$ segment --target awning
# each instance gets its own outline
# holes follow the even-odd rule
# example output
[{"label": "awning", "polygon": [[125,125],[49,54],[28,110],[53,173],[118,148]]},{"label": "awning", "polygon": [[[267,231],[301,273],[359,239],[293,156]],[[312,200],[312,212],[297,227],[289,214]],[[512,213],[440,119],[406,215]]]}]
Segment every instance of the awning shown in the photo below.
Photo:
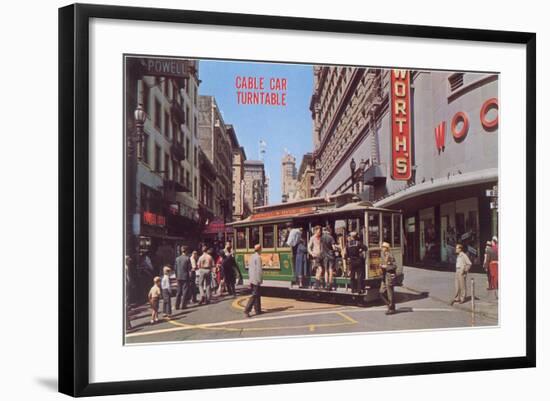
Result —
[{"label": "awning", "polygon": [[231,227],[227,227],[222,219],[217,219],[212,221],[207,225],[203,231],[203,234],[216,234],[220,232],[232,232],[232,228]]}]

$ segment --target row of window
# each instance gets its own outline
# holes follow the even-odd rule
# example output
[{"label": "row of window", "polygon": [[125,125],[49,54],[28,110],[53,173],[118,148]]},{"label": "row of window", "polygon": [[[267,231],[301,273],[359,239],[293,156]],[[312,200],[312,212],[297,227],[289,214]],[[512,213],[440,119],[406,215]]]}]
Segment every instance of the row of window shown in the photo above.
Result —
[{"label": "row of window", "polygon": [[[180,183],[193,192],[193,198],[197,198],[197,177],[194,177],[193,187],[191,189],[191,173],[176,160],[172,159],[168,152],[163,152],[160,146],[155,143],[152,158],[150,156],[149,142],[151,141],[148,134],[144,134],[142,161],[147,165],[152,167],[154,173],[161,174],[166,178]],[[195,146],[195,160],[197,160],[197,149]]]},{"label": "row of window", "polygon": [[[262,248],[272,249],[277,248],[288,248],[286,242],[289,231],[286,224],[270,224],[236,229],[236,248],[243,250],[247,249],[252,250],[256,244],[261,244]],[[368,246],[378,247],[383,242],[387,242],[393,247],[401,247],[401,214],[390,213],[368,212]],[[335,231],[337,235],[341,235],[345,232],[357,231],[361,237],[364,229],[363,219],[354,218],[352,219],[341,219],[334,222]]]},{"label": "row of window", "polygon": [[261,244],[262,248],[267,249],[272,249],[276,247],[275,244],[277,244],[277,248],[288,248],[286,241],[289,231],[285,224],[277,224],[273,225],[254,226],[247,228],[236,228],[236,249],[253,249],[256,244]]},{"label": "row of window", "polygon": [[[197,130],[198,124],[196,116],[191,116],[189,105],[186,104],[181,95],[173,84],[167,85],[174,88],[167,94],[165,88],[167,79],[155,77],[154,84],[150,87],[144,79],[142,82],[142,94],[141,98],[147,116],[151,119],[153,126],[167,138],[170,139],[175,138],[179,143],[183,143],[184,134],[175,121],[170,121],[170,115],[167,110],[163,110],[162,101],[152,93],[151,89],[160,85],[162,94],[166,96],[169,101],[176,101],[179,107],[184,106],[185,114],[185,123],[189,130],[193,132],[195,137],[197,137]],[[196,104],[196,94],[193,102]],[[168,82],[172,82],[170,79]]]}]

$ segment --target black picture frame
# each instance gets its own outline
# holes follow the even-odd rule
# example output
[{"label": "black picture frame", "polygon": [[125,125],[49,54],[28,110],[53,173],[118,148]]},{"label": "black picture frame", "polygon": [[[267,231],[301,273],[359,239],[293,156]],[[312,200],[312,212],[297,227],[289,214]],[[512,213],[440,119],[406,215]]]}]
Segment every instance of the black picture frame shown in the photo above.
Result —
[{"label": "black picture frame", "polygon": [[[116,6],[74,4],[59,9],[59,306],[59,391],[72,396],[86,396],[228,387],[411,375],[535,367],[536,363],[536,259],[536,151],[536,37],[534,33],[424,26],[257,15]],[[89,257],[89,148],[89,23],[91,18],[164,22],[345,33],[522,44],[526,49],[526,161],[527,204],[526,213],[526,291],[526,355],[518,357],[405,364],[226,375],[96,383],[89,382]]]}]

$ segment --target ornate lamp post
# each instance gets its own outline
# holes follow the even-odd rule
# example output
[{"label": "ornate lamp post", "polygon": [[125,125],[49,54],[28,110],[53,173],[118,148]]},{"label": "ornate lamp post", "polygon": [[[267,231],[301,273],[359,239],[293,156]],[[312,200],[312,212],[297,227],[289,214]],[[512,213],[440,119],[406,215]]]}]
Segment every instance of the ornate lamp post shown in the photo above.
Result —
[{"label": "ornate lamp post", "polygon": [[[129,273],[134,282],[137,278],[137,270],[139,251],[139,243],[138,238],[139,232],[140,216],[137,209],[137,184],[136,180],[137,174],[137,159],[141,159],[143,150],[143,128],[147,117],[142,104],[139,104],[134,112],[134,116],[135,130],[130,129],[127,134],[127,153],[126,176],[127,206],[126,225],[126,254],[129,258]],[[137,294],[133,293],[130,298],[133,302],[136,298]]]},{"label": "ornate lamp post", "polygon": [[143,130],[144,126],[147,116],[142,104],[140,102],[134,112],[134,116],[136,128],[136,133],[137,139],[136,137],[137,147],[137,157],[140,161],[143,156],[143,151],[144,135]]}]

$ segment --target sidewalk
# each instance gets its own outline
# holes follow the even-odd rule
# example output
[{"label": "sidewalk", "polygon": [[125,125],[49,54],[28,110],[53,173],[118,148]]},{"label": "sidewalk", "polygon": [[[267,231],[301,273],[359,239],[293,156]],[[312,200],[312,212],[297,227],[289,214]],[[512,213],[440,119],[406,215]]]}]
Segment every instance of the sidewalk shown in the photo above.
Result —
[{"label": "sidewalk", "polygon": [[[412,291],[420,293],[428,293],[429,297],[437,301],[448,304],[452,299],[454,295],[454,272],[440,271],[435,270],[404,266],[404,272],[405,276],[403,287]],[[467,277],[467,302],[463,304],[456,304],[452,307],[467,311],[471,311],[471,279],[474,279],[475,303],[475,313],[493,318],[498,320],[498,301],[495,290],[487,290],[487,281],[485,273],[469,273]]]}]

